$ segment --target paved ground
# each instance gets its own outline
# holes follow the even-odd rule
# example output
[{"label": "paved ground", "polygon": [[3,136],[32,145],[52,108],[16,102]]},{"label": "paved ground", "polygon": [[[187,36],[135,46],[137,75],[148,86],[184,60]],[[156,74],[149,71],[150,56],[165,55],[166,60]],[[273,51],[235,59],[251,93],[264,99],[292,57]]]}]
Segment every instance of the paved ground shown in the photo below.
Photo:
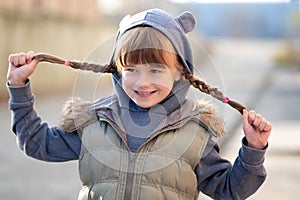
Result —
[{"label": "paved ground", "polygon": [[[300,137],[299,133],[300,125],[300,108],[297,104],[300,99],[300,71],[289,69],[276,68],[272,63],[272,59],[276,50],[280,46],[277,42],[243,41],[215,40],[212,55],[213,62],[207,62],[206,67],[200,70],[205,80],[213,85],[220,85],[227,95],[242,102],[262,114],[273,123],[274,129],[270,139],[270,147],[266,159],[266,167],[269,175],[265,183],[256,194],[249,198],[254,200],[269,199],[275,200],[294,199],[300,194],[297,190],[300,186]],[[80,188],[80,182],[77,170],[77,162],[59,163],[47,163],[26,157],[16,146],[15,137],[10,130],[10,114],[7,108],[7,102],[0,102],[1,113],[0,118],[2,133],[0,144],[0,157],[1,161],[0,170],[0,199],[14,200],[21,199],[25,200],[34,199],[57,200],[76,199]],[[230,160],[234,160],[242,137],[240,115],[235,111],[222,105],[218,105],[226,121],[227,136],[221,142],[223,155]],[[53,125],[57,123],[60,110],[62,104],[72,93],[72,91],[63,94],[38,97],[36,101],[36,107],[43,119]],[[201,199],[209,199],[201,195]]]}]

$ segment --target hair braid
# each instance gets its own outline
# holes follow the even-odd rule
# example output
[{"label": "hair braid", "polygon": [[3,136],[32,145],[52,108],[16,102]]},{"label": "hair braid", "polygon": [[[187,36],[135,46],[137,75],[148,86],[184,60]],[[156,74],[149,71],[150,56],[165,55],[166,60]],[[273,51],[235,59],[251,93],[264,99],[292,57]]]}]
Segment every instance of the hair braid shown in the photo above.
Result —
[{"label": "hair braid", "polygon": [[233,100],[227,99],[224,95],[218,88],[210,86],[203,81],[196,77],[185,69],[183,69],[182,74],[189,83],[194,87],[202,92],[207,94],[223,102],[226,100],[225,104],[226,103],[227,103],[232,107],[234,108],[242,114],[243,114],[243,109],[247,109],[245,106],[240,103]]},{"label": "hair braid", "polygon": [[55,56],[48,54],[37,54],[32,58],[35,59],[36,59],[42,62],[48,62],[53,63],[66,65],[71,67],[75,69],[85,70],[89,70],[94,72],[97,73],[113,73],[117,72],[117,67],[113,64],[101,65],[92,63],[84,62],[73,61],[65,60],[56,56]]},{"label": "hair braid", "polygon": [[[92,63],[65,60],[61,58],[48,54],[37,54],[32,58],[38,60],[41,62],[47,62],[66,65],[71,67],[75,69],[85,70],[89,70],[94,72],[97,73],[116,73],[117,71],[117,66],[114,64],[101,65]],[[196,77],[185,69],[182,69],[182,74],[189,83],[194,87],[198,89],[202,92],[207,94],[223,102],[226,98],[226,103],[227,103],[232,107],[239,111],[242,115],[243,113],[243,109],[247,109],[245,106],[233,100],[227,99],[219,89],[215,87],[212,87],[207,84],[203,81]]]}]

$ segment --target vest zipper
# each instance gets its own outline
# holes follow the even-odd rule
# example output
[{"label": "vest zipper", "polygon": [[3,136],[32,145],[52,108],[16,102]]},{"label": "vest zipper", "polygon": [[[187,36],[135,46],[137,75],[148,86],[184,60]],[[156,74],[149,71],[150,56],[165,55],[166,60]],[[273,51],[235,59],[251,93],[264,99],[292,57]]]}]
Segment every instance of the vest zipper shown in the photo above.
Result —
[{"label": "vest zipper", "polygon": [[128,171],[127,173],[125,186],[124,199],[132,199],[132,193],[134,186],[135,188],[134,181],[135,171],[134,173],[136,158],[137,158],[137,154],[129,151],[128,154],[129,154]]},{"label": "vest zipper", "polygon": [[100,121],[103,121],[109,124],[116,132],[122,140],[128,151],[128,164],[127,168],[128,172],[126,174],[126,181],[125,186],[124,199],[131,199],[133,187],[134,187],[134,178],[135,174],[134,172],[136,159],[137,157],[137,153],[132,153],[127,143],[126,137],[125,139],[122,135],[123,134],[120,134],[117,127],[107,119],[101,118]]},{"label": "vest zipper", "polygon": [[134,183],[135,171],[134,173],[135,168],[136,160],[138,156],[138,153],[142,146],[143,146],[150,141],[155,137],[163,132],[170,130],[173,130],[180,127],[181,126],[176,126],[168,128],[167,128],[158,132],[151,137],[143,144],[137,149],[135,153],[128,151],[128,156],[129,160],[128,165],[128,173],[127,173],[125,186],[124,199],[133,199],[132,196],[132,191],[135,190],[136,190]]}]

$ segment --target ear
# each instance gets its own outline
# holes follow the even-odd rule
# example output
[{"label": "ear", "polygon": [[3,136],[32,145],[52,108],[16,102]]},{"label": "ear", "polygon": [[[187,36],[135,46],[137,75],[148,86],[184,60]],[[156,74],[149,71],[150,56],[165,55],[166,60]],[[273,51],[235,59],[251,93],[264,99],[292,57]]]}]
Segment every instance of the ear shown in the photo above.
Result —
[{"label": "ear", "polygon": [[175,20],[180,24],[182,28],[185,33],[192,32],[190,31],[194,30],[196,24],[196,20],[194,16],[191,12],[186,11],[184,12],[178,16]]},{"label": "ear", "polygon": [[179,81],[181,79],[181,75],[177,70],[175,73],[175,78],[174,79],[175,81]]}]

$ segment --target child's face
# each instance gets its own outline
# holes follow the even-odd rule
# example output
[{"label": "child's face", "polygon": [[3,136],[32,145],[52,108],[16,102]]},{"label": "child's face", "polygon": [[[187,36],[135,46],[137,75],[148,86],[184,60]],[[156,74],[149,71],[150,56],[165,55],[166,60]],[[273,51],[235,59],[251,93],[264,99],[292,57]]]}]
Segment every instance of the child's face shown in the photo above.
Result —
[{"label": "child's face", "polygon": [[123,88],[129,97],[139,106],[144,108],[148,108],[160,102],[167,97],[172,89],[174,81],[180,80],[180,75],[178,71],[170,68],[164,65],[158,64],[139,64],[137,65],[128,65],[122,67],[122,82]]}]

